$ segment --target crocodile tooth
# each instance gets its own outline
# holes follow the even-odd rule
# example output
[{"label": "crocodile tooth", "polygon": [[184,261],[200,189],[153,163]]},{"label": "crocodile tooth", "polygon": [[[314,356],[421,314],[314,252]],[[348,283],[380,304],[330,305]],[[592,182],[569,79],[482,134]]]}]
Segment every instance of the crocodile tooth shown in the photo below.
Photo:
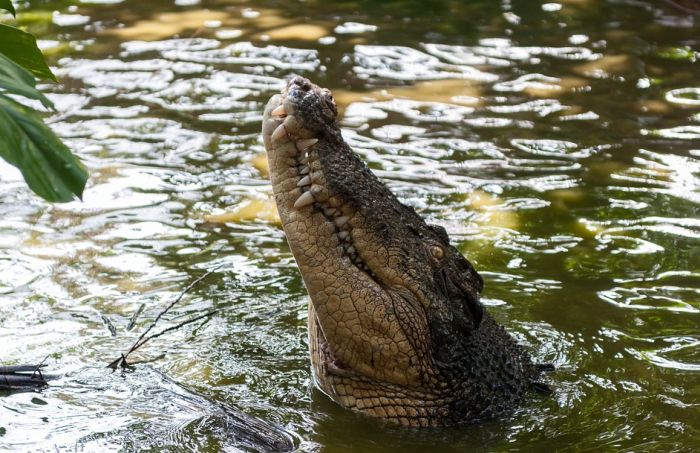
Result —
[{"label": "crocodile tooth", "polygon": [[349,218],[348,216],[340,216],[335,218],[334,217],[334,222],[337,227],[341,227],[345,225],[348,222]]},{"label": "crocodile tooth", "polygon": [[274,132],[274,131],[281,123],[278,119],[271,117],[263,123],[263,134],[270,135]]},{"label": "crocodile tooth", "polygon": [[278,141],[284,139],[288,139],[288,137],[286,129],[284,125],[285,124],[280,124],[275,130],[272,134],[271,137],[272,141]]},{"label": "crocodile tooth", "polygon": [[296,146],[299,151],[303,151],[312,146],[318,142],[318,139],[314,138],[310,138],[312,139],[301,139],[296,141]]},{"label": "crocodile tooth", "polygon": [[308,174],[310,171],[309,167],[308,166],[304,166],[299,170],[299,174],[304,175]]},{"label": "crocodile tooth", "polygon": [[326,189],[322,186],[316,184],[312,184],[309,190],[309,191],[313,193],[315,198],[319,201],[325,201],[328,197],[328,195]]},{"label": "crocodile tooth", "polygon": [[304,155],[304,157],[300,159],[300,161],[299,162],[304,165],[308,165],[309,156],[308,155]]},{"label": "crocodile tooth", "polygon": [[324,214],[328,216],[333,216],[337,213],[337,209],[335,208],[330,207],[324,209]]},{"label": "crocodile tooth", "polygon": [[298,198],[294,204],[294,207],[298,209],[312,204],[315,202],[313,195],[310,191],[306,191],[308,192],[305,192]]},{"label": "crocodile tooth", "polygon": [[346,231],[342,231],[338,233],[339,238],[344,240],[345,239],[349,236],[349,233]]},{"label": "crocodile tooth", "polygon": [[356,250],[353,245],[347,248],[347,253],[351,255],[355,255],[356,254]]},{"label": "crocodile tooth", "polygon": [[308,185],[312,182],[311,181],[310,175],[306,175],[298,181],[297,186],[300,187]]},{"label": "crocodile tooth", "polygon": [[301,128],[296,118],[296,116],[292,115],[287,115],[284,120],[283,123],[288,131],[297,131]]},{"label": "crocodile tooth", "polygon": [[272,110],[270,113],[271,116],[284,117],[287,115],[286,109],[285,109],[284,105],[279,105],[279,106]]}]

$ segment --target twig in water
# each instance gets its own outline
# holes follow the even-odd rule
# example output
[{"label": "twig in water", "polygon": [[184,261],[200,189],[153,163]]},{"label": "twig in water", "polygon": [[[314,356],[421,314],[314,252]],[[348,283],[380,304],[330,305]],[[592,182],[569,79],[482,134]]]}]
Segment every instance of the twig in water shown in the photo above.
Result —
[{"label": "twig in water", "polygon": [[156,334],[150,336],[146,338],[146,335],[155,327],[159,320],[191,290],[199,283],[215,271],[221,266],[215,268],[208,271],[188,285],[165,309],[160,312],[149,326],[139,337],[136,341],[126,353],[121,354],[121,357],[111,362],[108,367],[115,370],[120,367],[125,368],[129,367],[127,360],[128,356],[134,351],[151,339],[162,335],[167,332],[171,331],[190,323],[209,316],[216,313],[216,309],[205,314],[183,322],[175,326],[170,327]]},{"label": "twig in water", "polygon": [[101,318],[107,327],[110,333],[113,337],[117,336],[117,332],[116,328],[109,318],[105,315],[101,315]]},{"label": "twig in water", "polygon": [[131,331],[134,327],[138,318],[142,312],[145,306],[146,305],[142,303],[137,310],[132,316],[127,327],[127,331]]},{"label": "twig in water", "polygon": [[139,348],[144,344],[154,338],[159,337],[168,332],[173,331],[186,325],[200,320],[210,316],[218,312],[220,310],[211,310],[211,311],[191,319],[186,320],[176,325],[167,328],[162,330],[161,331],[143,339],[142,341],[135,345],[132,350],[135,350]]}]

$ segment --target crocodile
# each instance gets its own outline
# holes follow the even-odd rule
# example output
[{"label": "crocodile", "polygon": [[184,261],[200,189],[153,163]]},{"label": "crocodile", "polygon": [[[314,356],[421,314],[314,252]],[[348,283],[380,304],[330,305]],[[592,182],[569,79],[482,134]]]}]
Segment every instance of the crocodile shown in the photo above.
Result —
[{"label": "crocodile", "polygon": [[536,380],[545,366],[534,364],[527,352],[499,325],[479,301],[484,282],[469,261],[452,245],[444,227],[426,223],[414,209],[401,203],[341,137],[337,108],[331,92],[297,75],[266,103],[262,124],[262,135],[267,154],[274,197],[283,228],[310,298],[308,309],[309,346],[315,385],[340,405],[362,413],[412,427],[453,425],[467,421],[494,417],[517,406],[529,388],[542,389],[546,386]]}]

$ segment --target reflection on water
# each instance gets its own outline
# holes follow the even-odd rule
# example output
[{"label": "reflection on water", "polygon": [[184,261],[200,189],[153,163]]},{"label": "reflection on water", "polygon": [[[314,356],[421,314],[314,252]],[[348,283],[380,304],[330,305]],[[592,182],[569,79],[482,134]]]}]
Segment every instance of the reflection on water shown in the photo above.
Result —
[{"label": "reflection on water", "polygon": [[[510,2],[403,2],[403,9],[380,2],[277,2],[92,0],[88,2],[42,2],[17,19],[39,35],[62,84],[43,86],[60,111],[49,122],[92,170],[84,201],[49,206],[28,191],[13,168],[0,163],[0,359],[4,364],[45,361],[61,378],[43,392],[5,395],[0,399],[0,450],[179,448],[216,451],[236,444],[206,406],[180,396],[155,368],[212,399],[281,425],[298,437],[302,450],[347,451],[417,451],[436,446],[443,450],[531,448],[611,450],[679,450],[700,443],[698,373],[700,369],[700,68],[700,24],[659,2],[610,2],[599,0],[509,6]],[[450,232],[455,243],[476,265],[486,280],[484,304],[542,362],[556,363],[553,398],[532,397],[517,411],[499,420],[447,430],[414,433],[381,425],[338,408],[311,388],[306,342],[306,295],[272,207],[259,126],[263,104],[293,72],[305,75],[333,90],[340,105],[345,138],[404,201]],[[171,312],[164,327],[217,307],[219,314],[153,340],[133,356],[146,364],[124,375],[103,370],[192,279],[221,264],[216,273]],[[143,307],[135,329],[127,330],[133,315]]]}]

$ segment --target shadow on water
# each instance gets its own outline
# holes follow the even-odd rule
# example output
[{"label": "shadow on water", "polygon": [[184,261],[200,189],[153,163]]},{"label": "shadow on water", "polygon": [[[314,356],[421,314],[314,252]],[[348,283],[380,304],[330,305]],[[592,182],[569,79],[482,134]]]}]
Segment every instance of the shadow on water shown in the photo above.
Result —
[{"label": "shadow on water", "polygon": [[[586,0],[554,2],[345,2],[127,1],[118,2],[31,2],[17,20],[37,34],[62,83],[43,87],[60,111],[48,121],[92,170],[84,202],[49,206],[28,191],[15,170],[0,163],[0,357],[5,364],[45,362],[62,379],[41,392],[4,395],[0,401],[0,450],[98,449],[215,451],[238,446],[226,436],[226,420],[211,415],[212,405],[234,407],[292,432],[301,450],[343,451],[494,450],[686,450],[700,442],[698,419],[700,327],[700,192],[700,37],[698,20],[663,3]],[[454,243],[474,263],[486,282],[483,303],[540,362],[553,362],[558,368],[547,380],[556,390],[550,398],[534,396],[504,418],[447,430],[416,431],[395,428],[347,413],[312,389],[306,341],[306,295],[271,202],[259,125],[264,103],[293,72],[332,88],[340,106],[345,138],[403,201],[449,231]],[[216,308],[219,314],[151,342],[134,357],[142,362],[133,373],[112,374],[102,367],[124,349],[181,289],[205,271],[222,265],[204,287],[195,289],[166,319],[163,328]],[[196,402],[177,393],[162,373],[201,396]],[[128,329],[132,316],[141,309],[136,327]]]},{"label": "shadow on water", "polygon": [[[199,451],[217,451],[234,448],[250,451],[292,451],[296,440],[277,426],[246,415],[234,408],[207,398],[176,382],[150,367],[142,365],[135,371],[105,373],[104,368],[86,367],[52,382],[52,395],[25,393],[13,393],[18,411],[26,416],[40,415],[45,421],[54,420],[51,436],[57,445],[69,437],[74,449],[92,451],[111,448],[116,444],[128,450],[184,448]],[[91,396],[90,407],[77,407],[75,395],[89,392]],[[82,411],[87,417],[75,417]],[[55,407],[48,415],[45,410]]]}]

